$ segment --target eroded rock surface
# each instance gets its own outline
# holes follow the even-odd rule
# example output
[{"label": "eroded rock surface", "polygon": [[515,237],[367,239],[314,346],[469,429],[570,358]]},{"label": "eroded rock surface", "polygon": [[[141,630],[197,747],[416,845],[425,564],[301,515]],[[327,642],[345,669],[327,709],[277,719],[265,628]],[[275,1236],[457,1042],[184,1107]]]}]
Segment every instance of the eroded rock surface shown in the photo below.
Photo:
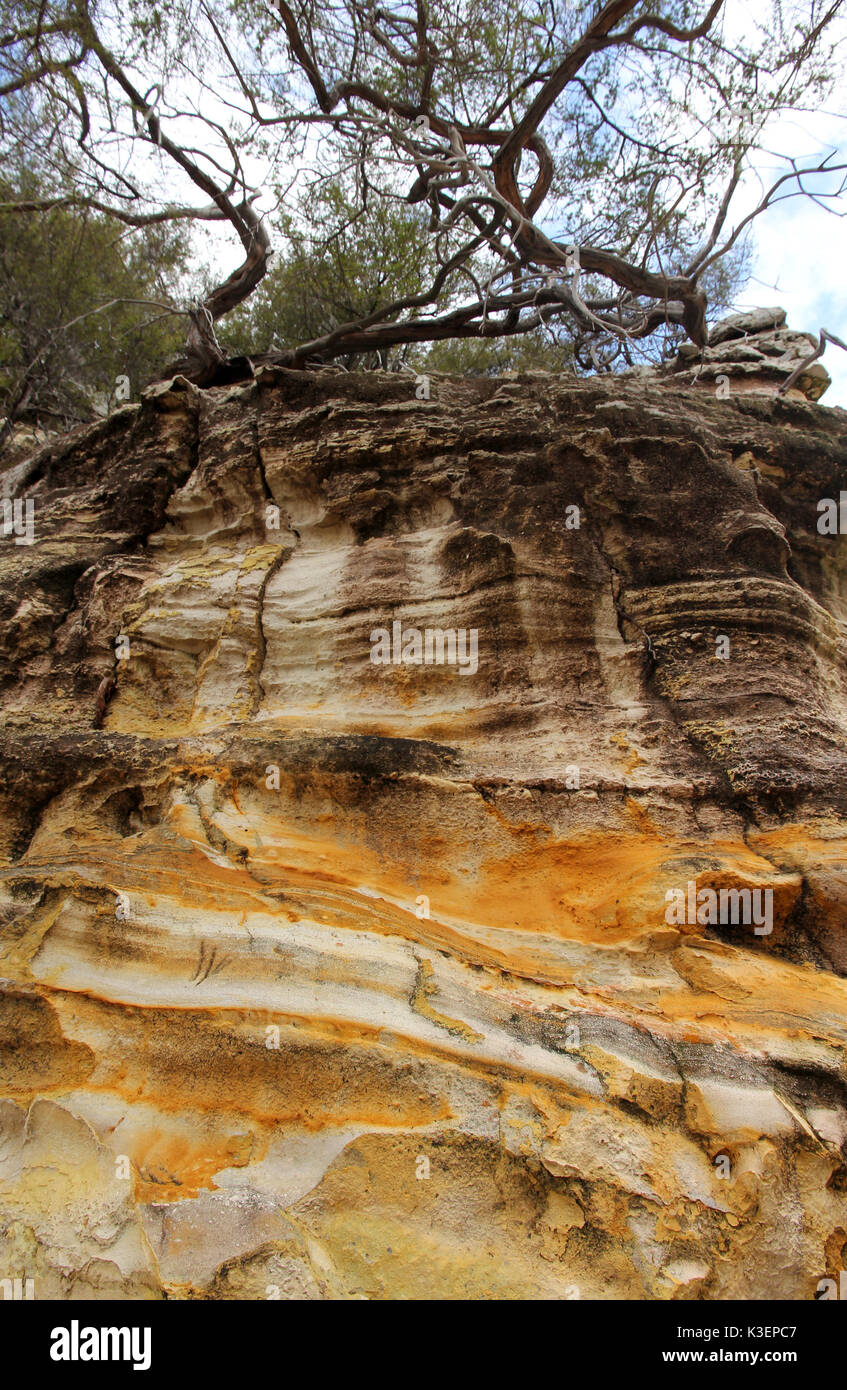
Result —
[{"label": "eroded rock surface", "polygon": [[[847,487],[847,414],[797,400],[713,394],[640,379],[434,380],[429,401],[397,375],[262,370],[252,385],[200,392],[178,379],[8,474],[9,494],[34,500],[34,543],[0,547],[3,746],[0,1173],[0,1276],[33,1278],[37,1297],[809,1299],[844,1267],[847,1241],[847,554],[844,538],[818,533],[816,502]],[[772,929],[667,921],[667,894],[690,887],[772,892]],[[372,632],[476,629],[479,667],[371,661]],[[116,676],[98,729],[97,690]]]},{"label": "eroded rock surface", "polygon": [[831,385],[831,377],[821,361],[808,361],[819,341],[812,335],[787,328],[785,310],[777,308],[757,309],[731,315],[715,325],[710,332],[707,346],[701,350],[689,342],[682,344],[677,355],[665,370],[678,381],[699,389],[718,390],[727,398],[731,392],[773,394],[781,389],[795,392],[796,396],[812,400],[819,400]]}]

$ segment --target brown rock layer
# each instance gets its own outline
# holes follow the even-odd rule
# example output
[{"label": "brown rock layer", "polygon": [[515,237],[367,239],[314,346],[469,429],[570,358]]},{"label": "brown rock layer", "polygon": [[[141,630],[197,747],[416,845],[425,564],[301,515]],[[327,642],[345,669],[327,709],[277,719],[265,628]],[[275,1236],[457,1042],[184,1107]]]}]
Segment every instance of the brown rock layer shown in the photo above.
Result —
[{"label": "brown rock layer", "polygon": [[[397,375],[264,370],[246,386],[200,392],[178,379],[7,474],[8,494],[34,501],[34,543],[0,546],[0,703],[4,717],[0,1035],[0,1276],[34,1278],[37,1296],[264,1298],[507,1297],[807,1299],[844,1267],[847,1238],[847,551],[843,537],[819,534],[817,501],[847,487],[847,414],[794,399],[712,395],[643,379],[435,380],[430,401]],[[752,922],[668,921],[668,895],[688,888],[772,892],[772,931],[757,935]],[[479,666],[372,661],[373,632],[476,631]]]}]

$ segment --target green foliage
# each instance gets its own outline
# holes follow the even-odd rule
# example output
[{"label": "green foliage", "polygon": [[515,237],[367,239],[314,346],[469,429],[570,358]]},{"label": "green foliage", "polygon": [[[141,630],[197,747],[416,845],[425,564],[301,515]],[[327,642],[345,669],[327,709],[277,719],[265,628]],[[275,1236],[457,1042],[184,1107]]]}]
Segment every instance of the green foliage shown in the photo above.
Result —
[{"label": "green foliage", "polygon": [[[247,354],[295,346],[316,339],[346,323],[356,323],[386,304],[419,293],[437,273],[432,240],[427,233],[427,217],[402,203],[373,199],[362,212],[348,176],[326,181],[306,203],[282,217],[286,243],[278,261],[251,298],[227,317],[221,335],[229,352]],[[479,340],[456,338],[429,345],[405,344],[376,353],[351,353],[340,359],[347,367],[398,367],[404,363],[416,369],[482,375],[509,370],[560,370],[572,362],[572,348],[566,336],[560,341],[538,330],[523,336]],[[428,305],[421,313],[432,313]]]},{"label": "green foliage", "polygon": [[[326,334],[342,324],[356,322],[374,313],[382,305],[417,293],[436,273],[432,240],[427,238],[425,216],[402,204],[373,199],[363,208],[358,204],[350,179],[340,176],[319,186],[307,202],[280,217],[284,250],[251,299],[227,316],[220,336],[229,350],[248,353],[298,345]],[[383,365],[384,354],[351,354],[341,360],[349,367]]]},{"label": "green foliage", "polygon": [[[114,401],[116,377],[127,376],[133,398],[184,338],[184,318],[162,312],[172,297],[188,251],[182,231],[166,223],[136,230],[89,210],[63,207],[39,214],[0,213],[0,412],[50,428],[65,428],[91,418]],[[0,201],[38,194],[26,176],[15,188],[0,180]]]},{"label": "green foliage", "polygon": [[556,372],[573,369],[573,351],[570,343],[556,341],[548,334],[534,331],[523,335],[485,339],[449,340],[433,344],[422,360],[415,360],[414,365],[419,370],[450,373],[472,376],[495,376],[507,371],[543,371]]},{"label": "green foliage", "polygon": [[[15,194],[79,199],[143,218],[154,206],[215,248],[225,218],[248,253],[247,272],[230,276],[226,306],[250,292],[263,267],[265,230],[276,255],[257,292],[217,323],[221,344],[234,354],[289,348],[295,361],[479,372],[536,367],[614,370],[667,356],[686,332],[703,341],[701,288],[713,321],[731,305],[750,269],[743,212],[769,170],[799,170],[793,153],[770,148],[786,136],[786,115],[816,108],[833,92],[842,41],[835,17],[844,0],[759,0],[709,9],[708,0],[630,0],[614,8],[613,34],[602,28],[600,0],[427,0],[427,4],[246,0],[73,0],[0,0],[0,153]],[[68,423],[90,411],[92,399],[125,373],[137,385],[176,350],[185,322],[156,315],[125,299],[171,300],[182,267],[183,243],[174,231],[127,231],[100,213],[0,214],[0,404]],[[834,206],[847,188],[845,166],[813,154],[799,187]],[[535,186],[533,238],[502,205],[513,174],[524,200]],[[566,270],[544,239],[582,248],[586,270]],[[209,264],[205,298],[217,315],[221,267]],[[248,208],[264,217],[260,242],[250,242]],[[467,336],[445,341],[440,335],[459,326]]]}]

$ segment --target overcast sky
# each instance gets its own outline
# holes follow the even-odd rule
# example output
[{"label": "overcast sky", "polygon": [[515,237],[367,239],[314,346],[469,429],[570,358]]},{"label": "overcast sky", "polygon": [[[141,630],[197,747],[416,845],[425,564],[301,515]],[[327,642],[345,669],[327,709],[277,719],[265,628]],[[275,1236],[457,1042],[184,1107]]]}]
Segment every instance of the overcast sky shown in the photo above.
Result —
[{"label": "overcast sky", "polygon": [[[761,220],[756,236],[757,248],[754,269],[755,277],[738,303],[738,307],[779,305],[786,309],[789,327],[817,335],[823,326],[847,342],[847,291],[844,279],[847,233],[845,222],[829,216],[809,202],[799,202],[787,205]],[[822,360],[833,381],[823,399],[824,404],[847,406],[847,352],[829,343]]]},{"label": "overcast sky", "polygon": [[[817,335],[823,327],[847,342],[847,287],[845,283],[845,261],[847,257],[847,218],[834,215],[808,198],[799,197],[777,204],[755,221],[753,236],[754,257],[753,277],[736,307],[781,305],[787,312],[789,327]],[[830,108],[826,113],[795,115],[766,132],[765,141],[774,148],[805,159],[836,149],[836,162],[847,160],[847,117]],[[829,343],[822,360],[833,381],[823,399],[824,404],[847,406],[847,352]],[[777,169],[776,160],[763,153],[756,158],[764,179]],[[751,181],[746,196],[755,198],[756,191]],[[829,188],[837,187],[840,176],[829,181]],[[843,212],[847,203],[843,198],[838,205]]]}]

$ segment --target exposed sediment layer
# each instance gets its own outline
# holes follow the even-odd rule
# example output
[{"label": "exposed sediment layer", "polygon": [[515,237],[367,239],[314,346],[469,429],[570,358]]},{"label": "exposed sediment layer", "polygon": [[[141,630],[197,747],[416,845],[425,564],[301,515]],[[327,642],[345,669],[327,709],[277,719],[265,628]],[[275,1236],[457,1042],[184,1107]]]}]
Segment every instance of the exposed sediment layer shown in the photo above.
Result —
[{"label": "exposed sediment layer", "polygon": [[[33,1278],[37,1297],[379,1298],[426,1297],[810,1299],[847,1256],[847,540],[818,532],[817,501],[847,487],[847,414],[794,399],[713,396],[643,379],[434,380],[430,401],[397,375],[263,370],[254,384],[200,393],[179,379],[16,468],[6,490],[35,502],[35,544],[0,547],[2,759],[2,934],[0,938],[0,1276]],[[667,921],[667,893],[708,888],[772,892],[772,927]],[[372,661],[372,632],[475,629],[479,667]],[[110,672],[117,682],[98,729],[95,692]]]}]

